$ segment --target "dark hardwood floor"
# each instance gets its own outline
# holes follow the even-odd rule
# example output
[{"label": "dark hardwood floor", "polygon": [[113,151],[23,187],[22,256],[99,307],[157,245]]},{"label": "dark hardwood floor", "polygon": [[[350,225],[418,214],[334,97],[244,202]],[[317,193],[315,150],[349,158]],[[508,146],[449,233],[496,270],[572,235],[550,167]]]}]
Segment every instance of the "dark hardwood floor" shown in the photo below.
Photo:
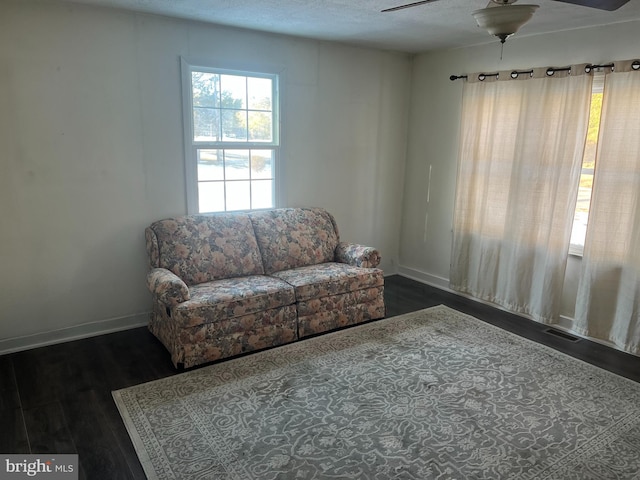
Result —
[{"label": "dark hardwood floor", "polygon": [[[146,479],[111,395],[110,391],[176,374],[165,349],[144,327],[122,332],[0,356],[0,453],[79,453],[80,478],[89,480]],[[582,339],[571,341],[548,332],[548,327],[442,290],[398,276],[386,277],[385,298],[389,317],[440,304],[444,304],[510,331],[621,375],[640,382],[640,358]]]}]

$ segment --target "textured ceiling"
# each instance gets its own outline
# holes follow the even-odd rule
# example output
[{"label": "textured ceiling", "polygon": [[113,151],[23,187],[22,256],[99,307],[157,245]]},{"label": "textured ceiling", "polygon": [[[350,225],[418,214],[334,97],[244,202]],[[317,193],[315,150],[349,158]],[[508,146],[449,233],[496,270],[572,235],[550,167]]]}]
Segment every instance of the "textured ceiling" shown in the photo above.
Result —
[{"label": "textured ceiling", "polygon": [[[497,41],[477,26],[471,12],[487,5],[487,0],[439,0],[429,4],[382,14],[382,9],[409,3],[416,0],[61,0],[82,4],[111,7],[265,31],[399,51],[416,52],[445,48],[453,48]],[[520,4],[530,3],[541,5],[533,17],[516,35],[522,36],[630,21],[640,19],[640,0],[632,0],[617,11],[610,12],[548,0],[521,0]]]}]

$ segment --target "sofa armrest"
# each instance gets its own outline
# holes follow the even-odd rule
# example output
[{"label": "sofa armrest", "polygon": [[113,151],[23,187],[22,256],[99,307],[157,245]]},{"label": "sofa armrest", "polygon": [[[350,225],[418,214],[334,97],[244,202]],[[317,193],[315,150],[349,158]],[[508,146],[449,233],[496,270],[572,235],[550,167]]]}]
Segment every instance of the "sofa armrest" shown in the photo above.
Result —
[{"label": "sofa armrest", "polygon": [[375,248],[362,245],[343,242],[340,242],[336,248],[335,253],[335,258],[337,262],[344,263],[354,266],[368,268],[374,268],[379,265],[381,258],[380,253]]},{"label": "sofa armrest", "polygon": [[147,284],[149,289],[160,302],[165,305],[171,307],[190,299],[189,289],[183,280],[169,270],[162,268],[154,268],[147,274]]}]

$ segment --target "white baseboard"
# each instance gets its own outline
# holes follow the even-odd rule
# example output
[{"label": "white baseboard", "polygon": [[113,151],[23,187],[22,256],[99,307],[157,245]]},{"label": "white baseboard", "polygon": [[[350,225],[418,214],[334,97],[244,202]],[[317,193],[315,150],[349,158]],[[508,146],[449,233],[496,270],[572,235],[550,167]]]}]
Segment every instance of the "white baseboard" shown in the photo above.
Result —
[{"label": "white baseboard", "polygon": [[36,348],[101,335],[148,325],[149,312],[144,312],[128,316],[97,321],[36,334],[0,340],[0,355]]},{"label": "white baseboard", "polygon": [[592,337],[579,333],[574,330],[574,319],[565,315],[561,315],[558,323],[551,325],[553,327],[566,332],[577,337],[585,339],[618,350],[634,355],[636,355],[617,345],[613,342],[608,340],[600,339]]},{"label": "white baseboard", "polygon": [[[532,321],[537,321],[528,315],[516,312],[511,312],[507,309],[499,305],[488,302],[460,292],[455,291],[449,288],[449,280],[445,278],[433,275],[403,266],[398,266],[398,275],[400,275],[425,284],[439,288],[446,291],[460,296],[492,307],[507,312],[515,314]],[[594,338],[578,333],[574,329],[574,319],[565,315],[561,315],[556,323],[551,324],[547,324],[547,326],[590,341],[601,344],[614,349],[622,351],[626,353],[630,353],[610,341]]]},{"label": "white baseboard", "polygon": [[446,290],[453,292],[449,288],[449,279],[447,278],[441,277],[427,273],[407,267],[400,265],[398,268],[398,274],[405,277],[409,278],[413,280]]},{"label": "white baseboard", "polygon": [[398,275],[438,288],[445,291],[476,302],[501,310],[511,313],[533,320],[533,319],[523,313],[511,312],[507,309],[497,304],[492,303],[465,293],[453,290],[449,286],[449,279],[430,274],[417,270],[401,266],[399,268]]},{"label": "white baseboard", "polygon": [[[411,279],[440,289],[459,296],[463,298],[477,302],[491,307],[500,310],[517,315],[532,321],[537,321],[525,313],[513,312],[502,306],[473,296],[469,294],[453,290],[449,286],[449,279],[430,274],[406,267],[399,266],[398,274]],[[562,318],[563,324],[562,328],[568,331],[571,329],[566,325],[571,325],[572,319],[566,317]]]}]

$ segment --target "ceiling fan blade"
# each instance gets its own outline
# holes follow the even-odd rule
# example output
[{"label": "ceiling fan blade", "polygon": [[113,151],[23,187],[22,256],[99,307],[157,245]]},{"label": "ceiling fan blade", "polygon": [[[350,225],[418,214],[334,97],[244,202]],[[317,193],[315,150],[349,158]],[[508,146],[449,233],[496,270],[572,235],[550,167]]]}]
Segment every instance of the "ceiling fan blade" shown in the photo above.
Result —
[{"label": "ceiling fan blade", "polygon": [[628,2],[630,0],[554,0],[559,2],[568,3],[599,9],[601,10],[612,11],[616,10]]},{"label": "ceiling fan blade", "polygon": [[386,9],[385,9],[380,12],[390,12],[399,10],[413,7],[429,3],[431,3],[438,0],[421,0],[423,1],[419,1],[399,6]]}]

